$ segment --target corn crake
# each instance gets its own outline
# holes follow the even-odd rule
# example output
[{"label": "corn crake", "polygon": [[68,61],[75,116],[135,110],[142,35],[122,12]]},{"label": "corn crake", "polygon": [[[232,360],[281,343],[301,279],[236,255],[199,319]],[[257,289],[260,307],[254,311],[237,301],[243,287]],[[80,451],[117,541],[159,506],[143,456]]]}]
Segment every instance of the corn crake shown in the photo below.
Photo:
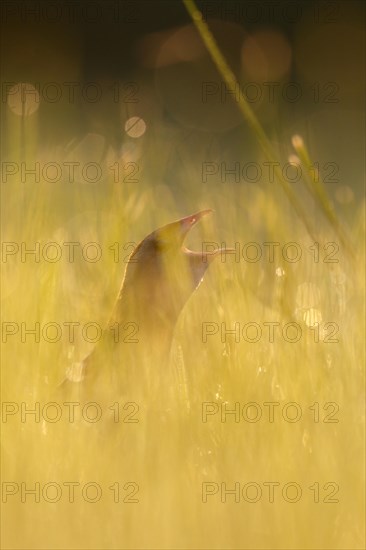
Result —
[{"label": "corn crake", "polygon": [[81,363],[75,364],[69,370],[63,386],[74,382],[83,391],[85,396],[97,398],[102,393],[125,392],[126,388],[135,392],[137,384],[142,388],[151,390],[153,386],[161,386],[161,372],[167,366],[175,325],[184,306],[194,290],[199,286],[209,266],[215,258],[231,249],[217,248],[213,251],[191,251],[183,245],[188,232],[206,215],[213,211],[208,208],[163,226],[152,232],[140,242],[130,256],[118,296],[108,324],[104,330],[101,338],[92,351]]}]

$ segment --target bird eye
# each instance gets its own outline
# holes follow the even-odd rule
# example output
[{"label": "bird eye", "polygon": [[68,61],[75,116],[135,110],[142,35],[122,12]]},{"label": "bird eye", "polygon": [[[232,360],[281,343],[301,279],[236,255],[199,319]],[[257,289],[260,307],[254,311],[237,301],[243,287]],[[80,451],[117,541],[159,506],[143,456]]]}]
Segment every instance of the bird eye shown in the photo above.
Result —
[{"label": "bird eye", "polygon": [[194,224],[196,222],[196,218],[192,218],[191,220],[191,224]]}]

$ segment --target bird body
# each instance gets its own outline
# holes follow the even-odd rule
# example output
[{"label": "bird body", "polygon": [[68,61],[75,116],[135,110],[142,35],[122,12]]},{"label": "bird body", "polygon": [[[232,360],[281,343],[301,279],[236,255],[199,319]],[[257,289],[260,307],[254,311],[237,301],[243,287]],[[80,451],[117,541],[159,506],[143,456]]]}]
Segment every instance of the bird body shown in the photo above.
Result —
[{"label": "bird body", "polygon": [[199,286],[210,263],[223,250],[219,249],[212,252],[194,252],[183,246],[184,239],[191,228],[204,216],[212,210],[204,210],[166,225],[152,232],[140,242],[130,256],[116,302],[108,324],[103,333],[101,340],[79,366],[79,382],[88,387],[87,393],[103,386],[110,391],[117,386],[130,386],[128,379],[138,377],[139,383],[143,385],[143,379],[151,381],[158,378],[157,374],[167,364],[175,326],[182,309],[194,290]]}]

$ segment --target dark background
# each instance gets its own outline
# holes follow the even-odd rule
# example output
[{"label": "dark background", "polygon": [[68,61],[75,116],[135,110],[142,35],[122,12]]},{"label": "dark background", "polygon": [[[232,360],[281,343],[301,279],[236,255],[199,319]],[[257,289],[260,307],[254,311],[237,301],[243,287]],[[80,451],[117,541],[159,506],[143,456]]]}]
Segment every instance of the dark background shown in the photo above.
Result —
[{"label": "dark background", "polygon": [[[174,60],[162,67],[156,66],[150,46],[156,37],[160,49],[169,35],[192,22],[182,2],[176,0],[154,1],[104,1],[53,2],[2,2],[2,133],[7,136],[12,122],[7,113],[7,82],[29,82],[41,87],[53,81],[63,87],[60,101],[41,101],[39,108],[38,142],[50,152],[55,145],[64,148],[72,141],[80,142],[89,132],[101,135],[106,142],[101,157],[109,146],[118,151],[126,142],[124,124],[130,115],[142,116],[149,129],[141,141],[145,166],[156,179],[178,185],[179,175],[174,152],[163,161],[164,167],[158,170],[149,160],[152,144],[165,151],[168,143],[178,150],[188,146],[187,156],[194,165],[196,153],[200,167],[204,160],[253,160],[258,155],[257,142],[230,98],[223,104],[203,105],[200,95],[200,70],[208,68],[209,74],[222,81],[207,54],[203,65],[191,60]],[[285,159],[291,154],[290,137],[298,132],[306,139],[314,160],[323,164],[337,162],[341,184],[350,184],[356,193],[361,194],[364,169],[364,35],[365,11],[363,1],[309,1],[303,2],[255,0],[246,2],[216,1],[198,2],[223,52],[234,69],[241,84],[251,79],[240,70],[240,49],[244,38],[263,29],[279,31],[291,47],[291,65],[278,83],[296,82],[301,88],[301,99],[293,103],[279,96],[273,105],[254,105],[259,120]],[[79,87],[95,81],[103,90],[103,97],[98,102],[85,101]],[[126,101],[125,86],[132,82],[138,91],[136,103]],[[64,82],[78,82],[78,88],[72,103],[65,92]],[[2,146],[3,158],[14,158],[14,144],[6,138]],[[118,85],[123,90],[117,102],[114,95]],[[190,40],[180,43],[181,52],[190,46]],[[206,143],[205,151],[197,153],[197,144]],[[316,86],[319,93],[315,100]]]}]

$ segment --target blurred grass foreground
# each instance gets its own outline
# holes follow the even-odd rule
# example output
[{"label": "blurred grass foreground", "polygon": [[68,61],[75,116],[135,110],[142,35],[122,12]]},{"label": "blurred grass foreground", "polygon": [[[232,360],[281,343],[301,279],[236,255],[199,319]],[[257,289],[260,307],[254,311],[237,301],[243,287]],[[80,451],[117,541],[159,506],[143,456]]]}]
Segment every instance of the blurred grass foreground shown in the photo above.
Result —
[{"label": "blurred grass foreground", "polygon": [[[105,92],[100,102],[73,103],[64,95],[52,105],[37,91],[48,82],[84,81],[79,37],[72,24],[67,47],[60,30],[45,35],[11,24],[8,37],[12,45],[21,31],[32,33],[35,48],[55,43],[54,51],[27,72],[19,61],[19,55],[29,56],[26,39],[10,51],[5,73],[7,99],[2,106],[2,297],[2,547],[10,549],[363,549],[365,524],[364,474],[365,456],[364,362],[365,358],[365,201],[362,180],[364,165],[362,50],[362,10],[357,3],[338,3],[338,18],[323,22],[313,17],[318,3],[308,2],[291,38],[273,26],[247,30],[243,21],[227,21],[217,10],[208,24],[219,50],[236,74],[231,95],[197,28],[185,14],[185,23],[139,36],[134,45],[136,67],[114,86],[112,77],[97,64],[95,80]],[[234,251],[219,256],[185,306],[176,326],[171,351],[165,362],[152,361],[151,351],[127,334],[125,365],[102,364],[102,376],[90,394],[80,391],[76,381],[65,391],[60,388],[66,377],[78,380],[77,366],[93,348],[109,318],[129,257],[137,243],[156,228],[206,207],[215,210],[189,233],[186,245],[195,250],[227,246]],[[296,80],[304,95],[299,103],[275,96],[273,101],[242,99],[245,84],[275,81],[282,87]],[[325,102],[324,94],[335,93],[339,102]],[[118,369],[121,386],[113,385],[113,370]],[[134,356],[139,356],[141,371],[133,370]],[[344,37],[343,46],[335,46],[334,35]],[[195,20],[194,2],[185,1]]]}]

